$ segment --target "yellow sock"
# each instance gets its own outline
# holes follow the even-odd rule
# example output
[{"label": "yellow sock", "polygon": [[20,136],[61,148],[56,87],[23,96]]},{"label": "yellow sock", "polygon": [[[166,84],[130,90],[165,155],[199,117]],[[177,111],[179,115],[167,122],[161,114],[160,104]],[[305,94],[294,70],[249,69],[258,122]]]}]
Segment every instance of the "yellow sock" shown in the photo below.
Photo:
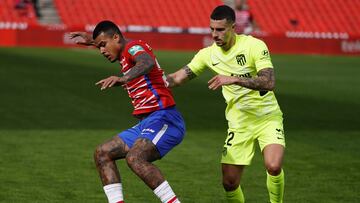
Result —
[{"label": "yellow sock", "polygon": [[236,190],[232,191],[227,191],[226,194],[226,198],[228,203],[243,203],[245,202],[243,193],[242,192],[240,185]]},{"label": "yellow sock", "polygon": [[271,203],[281,203],[283,202],[284,188],[284,171],[282,170],[280,174],[276,176],[273,176],[268,173],[267,174],[267,186]]}]

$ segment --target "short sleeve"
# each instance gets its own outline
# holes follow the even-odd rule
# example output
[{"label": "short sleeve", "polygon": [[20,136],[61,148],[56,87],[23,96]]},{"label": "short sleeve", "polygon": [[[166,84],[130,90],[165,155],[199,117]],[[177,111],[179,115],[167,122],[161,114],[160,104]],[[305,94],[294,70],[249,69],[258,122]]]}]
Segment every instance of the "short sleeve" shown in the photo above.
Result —
[{"label": "short sleeve", "polygon": [[251,55],[254,61],[255,66],[258,73],[261,69],[268,68],[273,68],[273,66],[271,60],[270,53],[265,43],[262,41],[258,39],[255,39],[251,47]]},{"label": "short sleeve", "polygon": [[132,46],[128,49],[128,54],[129,54],[132,60],[134,60],[135,57],[141,53],[147,52],[146,51],[146,50],[142,45],[136,44]]},{"label": "short sleeve", "polygon": [[209,56],[207,49],[206,48],[201,50],[194,56],[194,57],[188,65],[188,66],[193,72],[193,73],[197,75],[197,76],[201,74],[208,66],[206,62],[208,60]]}]

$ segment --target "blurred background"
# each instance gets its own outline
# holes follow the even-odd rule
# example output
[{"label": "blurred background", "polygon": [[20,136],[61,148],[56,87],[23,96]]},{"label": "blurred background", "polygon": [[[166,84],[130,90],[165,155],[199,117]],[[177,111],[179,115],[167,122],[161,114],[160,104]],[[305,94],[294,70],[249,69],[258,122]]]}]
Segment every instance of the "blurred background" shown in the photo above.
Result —
[{"label": "blurred background", "polygon": [[97,22],[106,19],[116,22],[127,36],[147,40],[157,49],[194,50],[210,44],[212,40],[208,37],[209,29],[209,15],[214,7],[224,3],[233,7],[236,11],[236,29],[238,33],[252,34],[263,38],[272,49],[272,53],[307,53],[330,54],[360,54],[360,13],[360,0],[345,0],[340,2],[335,0],[295,0],[291,1],[279,0],[213,0],[174,0],[170,1],[158,0],[119,0],[115,1],[109,0],[96,1],[92,0],[1,0],[0,5],[0,46],[50,46],[65,47],[74,45],[72,41],[68,39],[67,33],[72,30],[85,30],[91,32]]},{"label": "blurred background", "polygon": [[[94,49],[81,47],[69,39],[69,31],[86,31],[90,33],[99,21],[112,20],[118,24],[126,38],[146,40],[153,48],[161,66],[168,74],[188,64],[199,49],[212,44],[209,27],[209,15],[216,5],[227,4],[236,10],[236,31],[240,34],[252,35],[265,41],[270,50],[276,74],[276,95],[283,112],[287,147],[284,166],[286,176],[285,203],[319,203],[360,202],[360,118],[360,81],[357,77],[360,73],[360,0],[223,0],[18,0],[0,0],[0,202],[106,202],[92,157],[95,147],[103,141],[136,124],[137,120],[131,116],[132,108],[127,93],[120,88],[101,91],[94,84],[99,80],[109,76],[119,74],[120,70],[117,63],[111,64]],[[161,161],[155,163],[160,167],[182,202],[199,203],[217,203],[225,202],[221,181],[220,165],[221,151],[226,135],[227,124],[224,116],[225,104],[220,91],[209,91],[206,82],[214,75],[209,71],[184,86],[172,90],[178,107],[187,122],[187,134],[183,142]],[[251,165],[246,170],[242,182],[247,203],[267,202],[266,175],[259,149]],[[131,172],[123,161],[118,161],[119,168],[123,178],[125,201],[145,203],[158,201],[151,191]]]}]

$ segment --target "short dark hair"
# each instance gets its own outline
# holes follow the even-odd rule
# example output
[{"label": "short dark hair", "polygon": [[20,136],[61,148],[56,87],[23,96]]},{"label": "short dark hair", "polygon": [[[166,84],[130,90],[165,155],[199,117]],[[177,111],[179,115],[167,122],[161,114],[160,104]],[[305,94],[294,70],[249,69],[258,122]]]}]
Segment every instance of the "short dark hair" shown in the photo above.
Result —
[{"label": "short dark hair", "polygon": [[120,30],[116,24],[110,21],[107,20],[103,21],[102,21],[97,24],[93,32],[93,39],[96,39],[103,31],[106,35],[110,36],[113,36],[115,34],[119,34],[121,38],[122,36],[122,34]]},{"label": "short dark hair", "polygon": [[220,5],[215,8],[211,14],[210,18],[214,20],[221,20],[225,19],[228,21],[226,22],[234,23],[235,21],[235,14],[234,10],[230,7],[226,5]]}]

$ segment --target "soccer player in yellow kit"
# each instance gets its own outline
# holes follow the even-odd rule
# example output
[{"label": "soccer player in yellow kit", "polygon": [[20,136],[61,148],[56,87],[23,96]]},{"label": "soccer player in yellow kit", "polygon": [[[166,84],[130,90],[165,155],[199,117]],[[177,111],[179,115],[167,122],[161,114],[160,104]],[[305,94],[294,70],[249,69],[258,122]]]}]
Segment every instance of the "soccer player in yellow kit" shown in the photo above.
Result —
[{"label": "soccer player in yellow kit", "polygon": [[246,165],[250,165],[255,149],[255,142],[258,141],[264,158],[264,162],[267,172],[267,186],[271,203],[282,203],[284,190],[284,174],[282,166],[285,144],[282,113],[273,92],[275,81],[274,71],[268,48],[264,42],[251,36],[237,35],[234,30],[235,16],[234,12],[230,7],[223,5],[215,8],[210,17],[210,27],[212,36],[215,42],[213,45],[200,50],[188,65],[174,73],[168,75],[167,79],[170,87],[178,86],[199,75],[207,68],[218,74],[208,82],[209,89],[215,90],[221,87],[227,106],[225,111],[228,124],[228,131],[223,150],[221,162],[222,166],[223,184],[228,202],[241,203],[245,201],[240,185],[241,176]]}]

